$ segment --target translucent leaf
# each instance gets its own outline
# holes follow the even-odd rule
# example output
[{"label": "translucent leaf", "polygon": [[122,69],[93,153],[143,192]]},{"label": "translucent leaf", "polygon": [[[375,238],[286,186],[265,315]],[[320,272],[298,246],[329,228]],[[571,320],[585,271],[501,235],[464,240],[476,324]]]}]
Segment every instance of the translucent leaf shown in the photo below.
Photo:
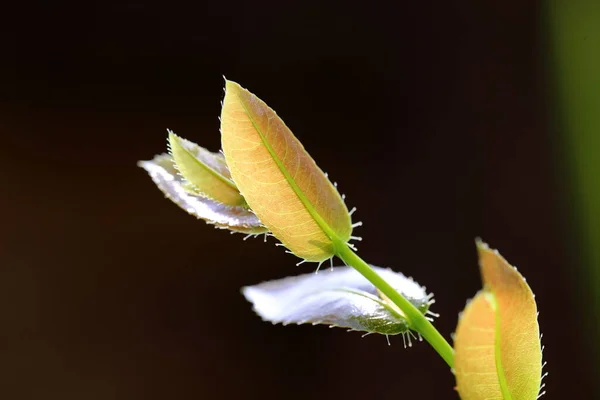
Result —
[{"label": "translucent leaf", "polygon": [[542,356],[539,329],[537,319],[537,309],[533,294],[522,275],[495,251],[490,249],[483,242],[477,242],[479,262],[484,285],[484,289],[471,300],[460,317],[455,337],[455,358],[454,365],[458,391],[462,400],[504,399],[509,400],[535,400],[540,390],[542,365]]},{"label": "translucent leaf", "polygon": [[233,179],[246,201],[260,219],[278,239],[296,255],[310,261],[321,261],[332,257],[336,252],[336,246],[344,245],[349,240],[352,229],[350,216],[341,196],[289,129],[273,110],[257,97],[233,82],[226,80],[226,90],[221,116],[222,147]]},{"label": "translucent leaf", "polygon": [[[393,335],[408,332],[408,325],[400,310],[380,295],[374,286],[353,268],[339,267],[329,270],[271,281],[243,288],[242,293],[253,305],[255,310],[264,320],[276,323],[288,324],[292,323],[301,324],[305,323],[320,324],[346,328],[357,331]],[[426,294],[425,289],[403,275],[384,268],[373,267],[381,277],[401,293],[423,313],[427,312],[432,296]]]},{"label": "translucent leaf", "polygon": [[207,150],[188,140],[181,138],[170,131],[168,137],[171,153],[176,167],[196,194],[230,206],[245,206],[246,202],[233,182],[224,158],[221,153],[214,153]]},{"label": "translucent leaf", "polygon": [[164,154],[156,156],[152,161],[141,161],[137,164],[146,170],[154,182],[165,195],[187,212],[193,215],[219,227],[242,233],[255,234],[267,232],[266,228],[261,224],[259,219],[247,208],[239,206],[229,206],[198,195],[194,195],[186,186],[187,182],[180,176],[174,166],[170,155]]}]

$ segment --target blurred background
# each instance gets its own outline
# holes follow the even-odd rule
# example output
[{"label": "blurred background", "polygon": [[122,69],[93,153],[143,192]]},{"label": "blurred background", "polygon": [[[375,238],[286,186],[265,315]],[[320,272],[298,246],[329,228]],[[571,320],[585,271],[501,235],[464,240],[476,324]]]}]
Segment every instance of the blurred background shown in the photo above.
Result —
[{"label": "blurred background", "polygon": [[220,146],[218,118],[224,75],[244,85],[274,108],[358,211],[361,256],[371,263],[404,272],[436,294],[437,327],[448,339],[467,300],[480,289],[474,238],[480,236],[524,273],[537,296],[547,366],[546,399],[599,398],[593,380],[598,374],[597,354],[600,269],[600,191],[598,187],[600,136],[600,1],[404,2],[168,2],[108,1],[100,2],[15,3],[3,6],[0,42],[0,177],[4,185],[0,201],[0,396],[5,399],[299,399],[360,398],[389,399],[457,399],[452,373],[426,343],[405,350],[399,337],[388,347],[385,338],[311,326],[283,327],[261,322],[239,292],[242,286],[313,270],[276,246],[219,231],[190,216],[165,199],[136,162],[165,151],[167,128],[216,152]]}]

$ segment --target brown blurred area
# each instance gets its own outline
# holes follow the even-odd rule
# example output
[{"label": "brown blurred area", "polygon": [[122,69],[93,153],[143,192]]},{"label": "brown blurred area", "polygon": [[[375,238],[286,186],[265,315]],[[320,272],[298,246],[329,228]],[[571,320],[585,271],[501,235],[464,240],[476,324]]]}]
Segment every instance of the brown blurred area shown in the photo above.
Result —
[{"label": "brown blurred area", "polygon": [[310,326],[281,327],[262,322],[239,293],[241,286],[313,270],[273,245],[216,230],[191,217],[165,199],[135,162],[166,150],[166,127],[215,151],[219,148],[218,119],[224,74],[257,94],[278,112],[329,176],[335,179],[365,225],[355,231],[365,239],[358,247],[365,260],[409,274],[436,294],[437,328],[448,338],[454,330],[459,312],[480,287],[474,241],[480,235],[524,273],[537,296],[547,364],[547,399],[588,398],[594,374],[580,333],[586,309],[579,303],[573,263],[567,179],[558,134],[552,126],[551,105],[540,4],[533,2],[402,2],[391,5],[363,2],[112,2],[67,2],[13,5],[3,16],[0,63],[0,176],[3,187],[0,206],[0,399],[318,399],[341,398],[408,399],[456,399],[453,377],[439,357],[424,342],[406,351],[397,337],[388,348],[385,338]]}]

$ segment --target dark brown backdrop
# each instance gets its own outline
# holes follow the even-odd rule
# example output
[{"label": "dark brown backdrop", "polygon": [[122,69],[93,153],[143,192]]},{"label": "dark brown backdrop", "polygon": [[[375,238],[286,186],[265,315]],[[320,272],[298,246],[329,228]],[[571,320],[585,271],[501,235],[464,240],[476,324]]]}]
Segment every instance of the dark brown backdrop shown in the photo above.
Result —
[{"label": "dark brown backdrop", "polygon": [[272,245],[215,230],[189,216],[164,199],[135,161],[165,150],[166,127],[215,151],[219,146],[218,123],[223,74],[250,89],[276,109],[322,167],[335,179],[362,221],[360,255],[374,264],[392,267],[414,277],[437,295],[438,327],[448,338],[465,303],[480,287],[473,238],[481,236],[520,268],[537,295],[548,364],[548,399],[589,398],[593,370],[579,332],[586,307],[579,305],[571,251],[570,204],[558,131],[551,128],[544,30],[536,2],[400,2],[396,4],[303,2],[116,2],[57,2],[7,7],[2,16],[0,114],[0,177],[4,188],[0,197],[0,396],[4,399],[305,399],[309,398],[454,399],[452,374],[425,343],[405,351],[397,337],[389,348],[384,338],[316,327],[280,327],[261,322],[239,293],[240,286],[312,270]]}]

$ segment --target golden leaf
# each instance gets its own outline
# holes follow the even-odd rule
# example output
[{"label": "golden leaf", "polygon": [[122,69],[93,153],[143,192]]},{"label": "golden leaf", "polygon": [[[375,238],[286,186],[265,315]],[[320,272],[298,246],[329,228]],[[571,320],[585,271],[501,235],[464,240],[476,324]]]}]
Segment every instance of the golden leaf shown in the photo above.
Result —
[{"label": "golden leaf", "polygon": [[478,240],[477,244],[480,266],[484,287],[467,306],[460,317],[455,337],[455,355],[454,366],[457,383],[457,388],[462,400],[502,399],[507,400],[535,400],[539,393],[541,381],[542,357],[536,304],[531,290],[520,273],[505,260],[497,251],[489,249],[487,245]]},{"label": "golden leaf", "polygon": [[321,261],[331,257],[336,253],[337,246],[345,245],[349,239],[352,229],[349,213],[339,193],[277,114],[257,97],[232,81],[226,81],[226,90],[221,117],[222,148],[233,179],[246,201],[262,222],[277,238],[297,256],[309,261]]}]

